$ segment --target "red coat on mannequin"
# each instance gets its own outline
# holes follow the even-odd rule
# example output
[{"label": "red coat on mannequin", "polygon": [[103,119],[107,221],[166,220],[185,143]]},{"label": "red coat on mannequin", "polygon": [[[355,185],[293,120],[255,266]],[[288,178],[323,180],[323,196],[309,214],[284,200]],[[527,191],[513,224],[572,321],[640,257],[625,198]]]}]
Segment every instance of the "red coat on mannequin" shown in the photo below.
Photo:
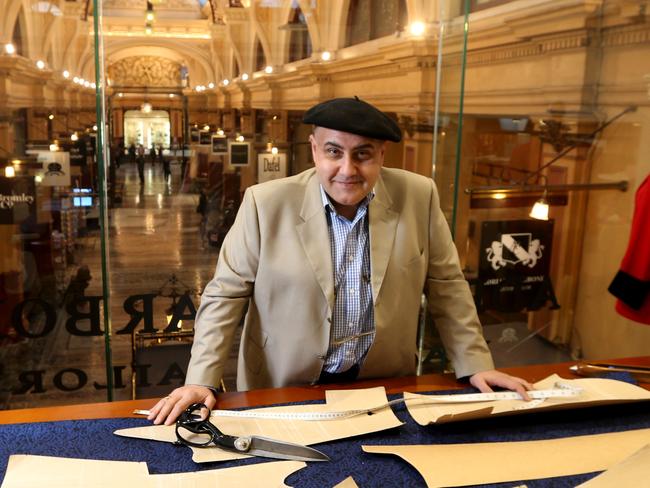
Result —
[{"label": "red coat on mannequin", "polygon": [[648,175],[637,191],[635,199],[635,206],[629,243],[619,271],[609,287],[609,291],[618,298],[616,309],[620,315],[640,323],[650,325],[650,175]]}]

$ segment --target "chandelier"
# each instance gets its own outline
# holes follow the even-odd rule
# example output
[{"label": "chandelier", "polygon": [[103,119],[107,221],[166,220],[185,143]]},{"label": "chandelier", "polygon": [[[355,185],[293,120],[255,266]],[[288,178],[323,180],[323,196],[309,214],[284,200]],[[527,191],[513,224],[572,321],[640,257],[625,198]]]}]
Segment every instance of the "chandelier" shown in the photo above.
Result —
[{"label": "chandelier", "polygon": [[145,102],[140,107],[140,111],[143,113],[149,113],[152,111],[152,107],[151,103]]}]

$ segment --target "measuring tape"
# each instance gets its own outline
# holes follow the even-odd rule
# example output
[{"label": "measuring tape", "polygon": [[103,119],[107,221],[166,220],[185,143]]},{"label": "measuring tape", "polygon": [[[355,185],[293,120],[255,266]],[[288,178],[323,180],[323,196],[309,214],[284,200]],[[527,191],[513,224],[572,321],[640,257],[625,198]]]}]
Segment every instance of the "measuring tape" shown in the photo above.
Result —
[{"label": "measuring tape", "polygon": [[[211,417],[228,417],[257,419],[290,420],[321,421],[344,419],[361,415],[368,415],[376,413],[390,406],[408,402],[420,405],[470,403],[506,400],[523,400],[519,393],[510,391],[499,392],[439,395],[429,395],[407,399],[402,397],[372,408],[327,412],[285,412],[256,410],[258,411],[244,410],[239,411],[233,410],[211,410]],[[560,383],[556,383],[555,388],[543,390],[533,390],[526,392],[533,401],[524,403],[516,409],[534,408],[548,398],[566,398],[579,396],[583,390]],[[149,410],[134,410],[133,414],[148,415]]]}]

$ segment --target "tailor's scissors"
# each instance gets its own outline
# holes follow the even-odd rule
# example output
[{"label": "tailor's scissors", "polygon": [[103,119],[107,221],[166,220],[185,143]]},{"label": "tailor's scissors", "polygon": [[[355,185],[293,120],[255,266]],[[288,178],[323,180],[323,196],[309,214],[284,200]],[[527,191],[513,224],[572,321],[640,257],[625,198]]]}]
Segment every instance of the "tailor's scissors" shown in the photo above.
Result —
[{"label": "tailor's scissors", "polygon": [[210,409],[201,403],[193,403],[179,417],[176,423],[176,443],[194,447],[206,447],[212,444],[221,449],[241,454],[279,459],[303,461],[329,461],[329,457],[318,450],[298,444],[257,436],[233,436],[225,434],[209,421],[210,417]]}]

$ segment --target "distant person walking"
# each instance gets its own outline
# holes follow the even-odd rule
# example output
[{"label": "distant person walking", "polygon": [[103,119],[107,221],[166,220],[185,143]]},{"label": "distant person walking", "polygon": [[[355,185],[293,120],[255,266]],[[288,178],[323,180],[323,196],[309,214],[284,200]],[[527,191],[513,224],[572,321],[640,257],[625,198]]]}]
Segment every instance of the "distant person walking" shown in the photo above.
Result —
[{"label": "distant person walking", "polygon": [[138,173],[141,185],[144,185],[144,175],[145,153],[145,149],[143,145],[139,144],[137,148],[137,157],[136,159],[137,163]]},{"label": "distant person walking", "polygon": [[163,147],[159,145],[158,153],[158,157],[160,162],[161,162],[163,169],[164,178],[165,182],[169,182],[170,180],[171,174],[170,161],[164,157],[163,151]]}]

